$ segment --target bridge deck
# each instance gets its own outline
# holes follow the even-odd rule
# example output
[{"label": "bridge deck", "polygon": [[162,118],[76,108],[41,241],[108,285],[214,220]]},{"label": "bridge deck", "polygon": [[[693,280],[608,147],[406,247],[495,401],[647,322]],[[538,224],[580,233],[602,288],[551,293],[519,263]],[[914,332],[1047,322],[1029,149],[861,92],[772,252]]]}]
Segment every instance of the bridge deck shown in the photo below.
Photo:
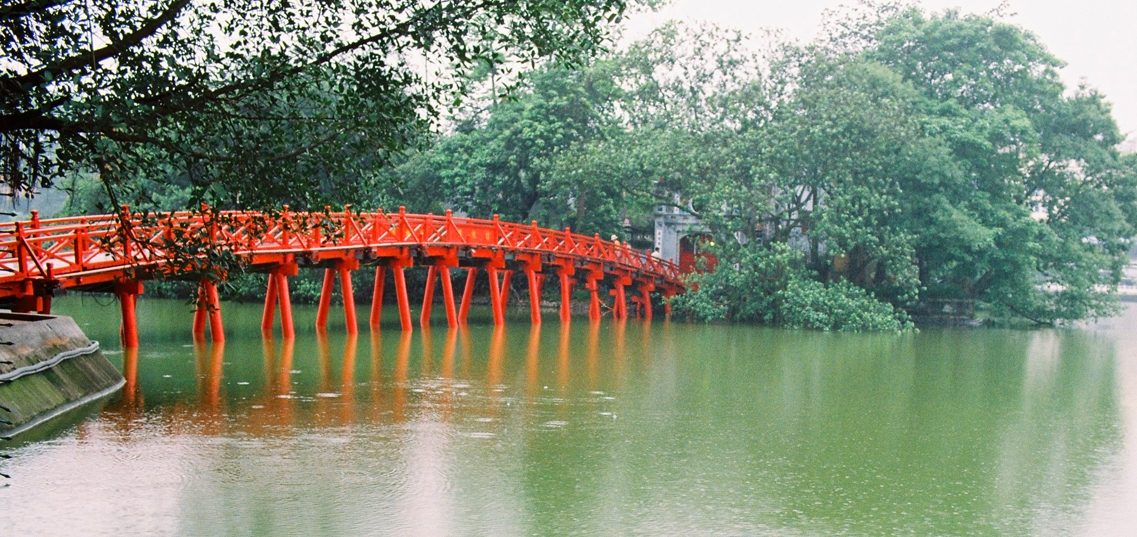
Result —
[{"label": "bridge deck", "polygon": [[[115,290],[126,308],[133,308],[133,296],[141,292],[140,281],[159,277],[203,280],[202,301],[211,308],[218,308],[212,283],[225,277],[224,271],[235,262],[273,275],[266,290],[266,320],[271,301],[287,300],[286,278],[282,289],[272,278],[294,275],[296,266],[326,267],[324,291],[330,295],[335,272],[341,272],[341,286],[350,287],[350,271],[362,265],[375,265],[380,283],[373,297],[381,303],[383,268],[395,270],[404,330],[408,328],[402,269],[417,265],[429,267],[428,300],[432,296],[434,276],[440,276],[448,306],[448,322],[455,324],[448,269],[470,268],[470,282],[479,267],[488,270],[491,280],[491,302],[499,302],[512,270],[525,271],[535,305],[546,273],[553,269],[562,281],[562,310],[566,310],[577,271],[583,272],[596,310],[596,284],[604,281],[613,288],[613,315],[622,315],[624,286],[635,286],[640,294],[632,299],[650,312],[650,293],[670,296],[684,290],[678,269],[674,264],[618,243],[576,233],[502,221],[440,215],[352,211],[349,206],[342,211],[304,212],[201,211],[153,214],[129,213],[50,219],[0,224],[0,300],[12,302],[15,310],[49,312],[51,296],[56,289]],[[467,305],[474,284],[468,283],[462,304]],[[495,307],[495,322],[503,315],[504,304]],[[424,302],[424,317],[429,317],[429,304]],[[534,305],[534,321],[539,322],[539,312]]]}]

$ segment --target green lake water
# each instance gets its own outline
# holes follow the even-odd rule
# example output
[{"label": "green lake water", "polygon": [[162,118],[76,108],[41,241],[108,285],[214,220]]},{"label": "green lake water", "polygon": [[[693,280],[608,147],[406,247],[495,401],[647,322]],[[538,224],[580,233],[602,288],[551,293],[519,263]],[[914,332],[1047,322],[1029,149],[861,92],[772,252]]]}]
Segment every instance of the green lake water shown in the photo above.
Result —
[{"label": "green lake water", "polygon": [[0,472],[12,475],[0,492],[0,535],[788,535],[1137,535],[1137,308],[1129,307],[1124,316],[1079,328],[1045,330],[929,329],[907,335],[839,334],[727,326],[577,320],[563,327],[551,312],[539,330],[517,319],[502,331],[481,323],[449,332],[440,313],[432,331],[401,335],[394,312],[384,314],[392,328],[348,338],[336,313],[326,338],[311,330],[314,309],[296,309],[297,337],[293,344],[261,339],[259,305],[224,304],[227,343],[195,346],[189,333],[192,313],[184,302],[143,299],[139,304],[142,349],[135,354],[119,351],[117,305],[111,301],[71,296],[57,301],[55,311],[73,316],[129,379],[123,391],[81,415],[0,446],[12,459],[0,460]]}]

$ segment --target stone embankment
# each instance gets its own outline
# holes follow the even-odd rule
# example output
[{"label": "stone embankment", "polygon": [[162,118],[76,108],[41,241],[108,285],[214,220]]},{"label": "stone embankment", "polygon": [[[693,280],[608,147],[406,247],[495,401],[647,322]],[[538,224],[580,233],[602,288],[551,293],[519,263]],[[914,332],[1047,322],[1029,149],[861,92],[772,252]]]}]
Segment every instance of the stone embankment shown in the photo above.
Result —
[{"label": "stone embankment", "polygon": [[70,317],[0,312],[0,436],[12,436],[85,404],[110,394],[122,387],[124,380],[120,372],[102,355],[98,343],[88,339]]}]

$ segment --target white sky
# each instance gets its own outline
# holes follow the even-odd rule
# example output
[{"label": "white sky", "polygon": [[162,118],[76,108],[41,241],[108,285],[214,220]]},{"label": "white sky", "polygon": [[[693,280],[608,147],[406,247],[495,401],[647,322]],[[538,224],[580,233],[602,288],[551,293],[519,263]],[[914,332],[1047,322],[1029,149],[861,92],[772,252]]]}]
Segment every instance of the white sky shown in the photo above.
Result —
[{"label": "white sky", "polygon": [[[1068,87],[1073,88],[1083,81],[1102,92],[1112,104],[1114,115],[1122,132],[1133,142],[1137,141],[1137,2],[1131,0],[1007,0],[1008,12],[1016,14],[1006,20],[1033,32],[1052,53],[1068,64],[1061,72]],[[778,2],[737,0],[672,0],[671,4],[654,13],[632,15],[626,24],[627,38],[634,39],[641,37],[660,24],[673,19],[710,22],[750,33],[757,38],[763,29],[781,29],[787,37],[805,41],[815,37],[820,28],[823,11],[856,2],[837,0],[791,0]],[[972,13],[988,13],[1003,3],[999,0],[921,0],[921,4],[928,10],[939,11],[953,7]]]}]

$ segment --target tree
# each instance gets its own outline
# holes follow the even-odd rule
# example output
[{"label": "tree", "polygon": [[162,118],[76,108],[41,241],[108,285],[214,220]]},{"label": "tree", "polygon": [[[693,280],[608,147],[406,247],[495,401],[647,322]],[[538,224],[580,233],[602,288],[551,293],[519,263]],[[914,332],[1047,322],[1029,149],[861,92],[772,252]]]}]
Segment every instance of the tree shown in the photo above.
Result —
[{"label": "tree", "polygon": [[[625,0],[525,0],[515,1],[479,0],[427,3],[380,0],[321,2],[230,0],[47,1],[21,0],[0,7],[4,29],[0,75],[0,177],[14,195],[27,195],[76,169],[97,172],[113,197],[126,185],[178,184],[191,188],[194,198],[241,205],[316,205],[332,194],[352,198],[351,186],[375,171],[415,137],[423,124],[440,115],[440,106],[462,89],[462,74],[483,63],[530,63],[549,56],[572,62],[598,51],[608,25],[623,15]],[[148,187],[134,191],[145,202]]]},{"label": "tree", "polygon": [[[935,185],[937,193],[923,189],[913,192],[912,214],[929,216],[912,227],[919,230],[917,252],[923,283],[927,288],[948,287],[988,303],[998,310],[1044,323],[1110,314],[1114,306],[1111,290],[1116,284],[1137,223],[1133,216],[1134,177],[1124,170],[1115,147],[1122,139],[1101,95],[1084,88],[1068,96],[1055,70],[1060,64],[1030,32],[985,16],[965,15],[953,11],[931,16],[911,7],[878,22],[864,56],[891,68],[929,100],[926,131],[946,142],[959,173],[943,175],[953,181]],[[937,199],[938,207],[927,206],[927,199]],[[954,225],[966,231],[953,233]]]},{"label": "tree", "polygon": [[561,151],[578,143],[598,138],[610,127],[610,115],[603,109],[611,104],[604,81],[593,76],[592,69],[571,69],[564,65],[554,64],[526,74],[526,88],[512,93],[511,98],[489,104],[487,116],[476,115],[461,120],[453,133],[439,138],[434,145],[397,168],[394,175],[407,177],[404,182],[414,187],[415,197],[429,192],[437,202],[474,216],[486,217],[496,213],[506,220],[521,221],[550,215],[548,194],[542,187],[550,162]]},{"label": "tree", "polygon": [[[402,164],[394,175],[416,192],[442,195],[445,204],[480,217],[496,213],[507,219],[535,219],[552,227],[568,226],[585,233],[621,234],[625,220],[641,228],[649,225],[655,203],[672,203],[674,194],[702,200],[712,193],[712,185],[730,183],[745,177],[749,163],[740,136],[755,123],[755,78],[757,59],[745,49],[739,35],[712,27],[682,27],[671,23],[625,51],[602,58],[583,68],[552,64],[525,75],[526,87],[503,101],[490,94],[486,107],[475,106],[453,132],[438,139],[432,148]],[[431,184],[446,184],[444,193],[431,189]]]},{"label": "tree", "polygon": [[798,244],[817,280],[850,283],[898,306],[910,309],[919,299],[964,298],[980,301],[997,317],[1020,317],[1045,324],[1110,314],[1117,304],[1113,292],[1137,226],[1137,176],[1114,148],[1121,139],[1103,96],[1086,87],[1067,93],[1055,70],[1060,64],[1030,32],[987,16],[963,15],[955,11],[931,14],[905,4],[885,3],[839,18],[823,41],[802,47],[787,46],[770,65],[763,97],[754,104],[766,119],[748,131],[749,173],[717,184],[706,208],[723,244],[735,240]]},{"label": "tree", "polygon": [[904,203],[909,190],[936,177],[938,170],[929,163],[937,142],[925,138],[918,123],[920,96],[894,73],[879,64],[854,58],[828,58],[820,56],[809,59],[800,69],[797,92],[781,105],[762,137],[763,166],[773,178],[773,202],[767,214],[768,234],[774,242],[804,241],[808,262],[821,279],[843,278],[897,305],[910,305],[917,299],[919,284],[915,268],[913,231],[905,225]]}]

